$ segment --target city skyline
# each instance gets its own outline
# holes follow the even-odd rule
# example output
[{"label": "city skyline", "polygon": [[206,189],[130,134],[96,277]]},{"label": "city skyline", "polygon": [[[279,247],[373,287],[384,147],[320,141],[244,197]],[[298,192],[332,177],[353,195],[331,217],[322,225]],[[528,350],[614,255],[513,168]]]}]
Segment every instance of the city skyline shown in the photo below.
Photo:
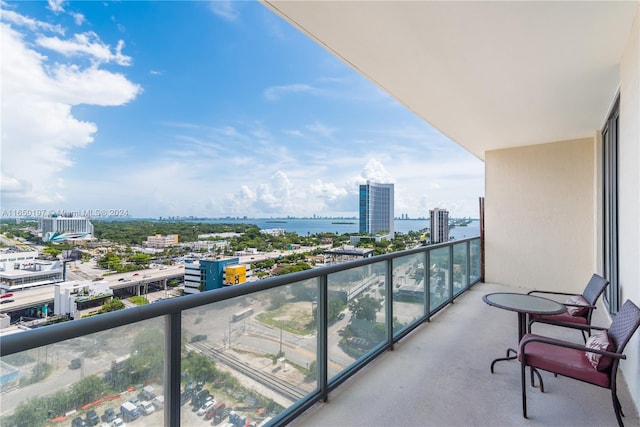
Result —
[{"label": "city skyline", "polygon": [[358,186],[368,180],[395,183],[395,212],[423,218],[435,207],[447,208],[453,217],[478,217],[478,197],[484,196],[484,164],[446,138],[364,78],[257,2],[2,2],[2,204],[3,210],[68,210],[127,213],[130,217],[268,217],[358,216]]}]

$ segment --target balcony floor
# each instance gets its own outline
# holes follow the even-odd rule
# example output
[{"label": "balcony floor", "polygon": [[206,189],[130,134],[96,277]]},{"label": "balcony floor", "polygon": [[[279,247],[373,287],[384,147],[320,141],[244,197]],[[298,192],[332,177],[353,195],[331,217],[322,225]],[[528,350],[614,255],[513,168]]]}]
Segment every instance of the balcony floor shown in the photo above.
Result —
[{"label": "balcony floor", "polygon": [[[388,351],[331,393],[327,403],[316,405],[291,424],[297,426],[479,426],[613,426],[617,424],[611,401],[611,391],[542,371],[545,387],[545,394],[535,388],[527,387],[528,419],[524,419],[521,414],[520,369],[517,361],[497,362],[494,375],[490,371],[490,363],[494,358],[503,356],[507,347],[515,347],[517,336],[517,314],[489,306],[480,299],[485,294],[493,292],[527,292],[523,289],[480,283],[462,296],[451,306],[399,342],[394,351]],[[640,425],[640,421],[623,376],[618,373],[618,393],[625,416],[623,420],[627,427]],[[569,331],[544,325],[537,325],[533,332],[551,335],[581,343],[582,339],[578,331]],[[592,324],[606,326],[610,323],[602,306],[594,314]]]}]

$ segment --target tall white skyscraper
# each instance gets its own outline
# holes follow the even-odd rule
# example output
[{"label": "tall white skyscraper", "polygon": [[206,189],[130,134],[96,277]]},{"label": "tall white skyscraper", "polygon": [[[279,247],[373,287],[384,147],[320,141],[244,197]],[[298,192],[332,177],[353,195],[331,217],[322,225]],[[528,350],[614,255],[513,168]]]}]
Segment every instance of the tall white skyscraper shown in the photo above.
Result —
[{"label": "tall white skyscraper", "polygon": [[390,238],[394,238],[394,184],[381,184],[367,181],[367,184],[360,185],[359,202],[359,210],[360,216],[359,231],[374,235],[380,232],[388,232]]},{"label": "tall white skyscraper", "polygon": [[449,211],[442,209],[436,208],[430,211],[430,237],[431,243],[438,243],[445,242],[449,241],[449,222],[448,217]]}]

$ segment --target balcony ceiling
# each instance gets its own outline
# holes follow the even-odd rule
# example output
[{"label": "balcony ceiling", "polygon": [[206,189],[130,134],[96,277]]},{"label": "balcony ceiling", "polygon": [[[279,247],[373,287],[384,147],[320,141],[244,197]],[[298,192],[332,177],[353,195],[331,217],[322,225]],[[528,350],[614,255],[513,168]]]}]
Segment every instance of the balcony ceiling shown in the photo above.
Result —
[{"label": "balcony ceiling", "polygon": [[263,0],[268,7],[374,83],[431,125],[482,160],[487,150],[536,144],[592,136],[602,125],[619,85],[619,62],[638,7],[638,1],[564,2],[470,2],[318,1],[289,1]]}]

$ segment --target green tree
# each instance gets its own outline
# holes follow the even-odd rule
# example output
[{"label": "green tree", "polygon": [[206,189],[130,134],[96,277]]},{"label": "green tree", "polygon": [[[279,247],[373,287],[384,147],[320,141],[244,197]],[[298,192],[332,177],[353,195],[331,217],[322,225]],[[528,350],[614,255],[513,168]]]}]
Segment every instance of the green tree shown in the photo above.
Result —
[{"label": "green tree", "polygon": [[101,257],[97,259],[97,263],[101,268],[108,269],[115,269],[117,267],[122,265],[122,261],[120,257],[113,253],[108,253]]},{"label": "green tree", "polygon": [[189,352],[182,362],[184,371],[188,373],[191,378],[208,382],[214,381],[217,373],[214,361],[203,355],[193,352]]},{"label": "green tree", "polygon": [[328,305],[328,319],[335,319],[343,309],[344,309],[345,305],[339,298],[333,298],[329,300]]},{"label": "green tree", "polygon": [[77,407],[96,400],[105,395],[107,391],[107,387],[103,380],[96,375],[90,375],[73,384],[70,390],[72,399]]},{"label": "green tree", "polygon": [[133,263],[140,266],[144,266],[145,267],[149,265],[151,259],[150,255],[146,254],[138,253],[139,254],[132,255],[128,260]]},{"label": "green tree", "polygon": [[317,362],[318,361],[314,360],[309,364],[308,371],[306,377],[308,380],[312,380],[317,378],[318,368]]},{"label": "green tree", "polygon": [[365,320],[371,321],[375,321],[377,312],[382,308],[382,303],[368,295],[357,298],[353,300],[349,303],[349,307],[355,318]]},{"label": "green tree", "polygon": [[281,307],[286,304],[286,298],[282,293],[278,292],[274,292],[271,298],[270,304],[270,310],[275,310]]},{"label": "green tree", "polygon": [[105,313],[113,311],[121,310],[125,308],[125,304],[119,299],[115,298],[112,299],[107,301],[106,300],[99,312],[101,313]]},{"label": "green tree", "polygon": [[58,247],[52,246],[47,246],[43,248],[42,252],[46,255],[53,258],[57,258],[62,253],[62,249]]}]

